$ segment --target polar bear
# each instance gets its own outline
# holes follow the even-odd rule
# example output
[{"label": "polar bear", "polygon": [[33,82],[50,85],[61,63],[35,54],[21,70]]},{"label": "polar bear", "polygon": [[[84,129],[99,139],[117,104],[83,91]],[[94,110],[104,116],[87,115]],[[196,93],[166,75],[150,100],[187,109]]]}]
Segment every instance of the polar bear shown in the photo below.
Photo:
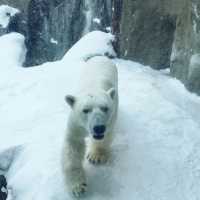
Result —
[{"label": "polar bear", "polygon": [[87,191],[87,183],[85,173],[82,165],[85,155],[86,150],[85,137],[89,136],[89,140],[87,159],[93,164],[98,164],[105,163],[108,158],[110,150],[110,146],[113,136],[113,128],[117,117],[118,103],[118,78],[117,69],[114,63],[106,57],[102,56],[97,56],[88,60],[83,68],[82,74],[80,78],[78,94],[77,96],[67,95],[65,99],[71,108],[71,112],[69,116],[65,140],[64,143],[62,165],[66,184],[75,196],[78,197]]}]

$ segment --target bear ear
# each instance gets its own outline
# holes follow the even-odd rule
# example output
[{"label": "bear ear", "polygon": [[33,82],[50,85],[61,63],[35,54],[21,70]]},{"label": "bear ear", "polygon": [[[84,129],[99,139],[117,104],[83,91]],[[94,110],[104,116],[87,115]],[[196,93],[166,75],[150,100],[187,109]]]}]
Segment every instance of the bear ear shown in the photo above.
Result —
[{"label": "bear ear", "polygon": [[107,91],[107,92],[111,98],[112,99],[114,99],[116,94],[116,90],[113,88],[112,88]]},{"label": "bear ear", "polygon": [[72,107],[73,107],[76,101],[76,98],[74,96],[70,95],[66,95],[65,100],[71,108]]}]

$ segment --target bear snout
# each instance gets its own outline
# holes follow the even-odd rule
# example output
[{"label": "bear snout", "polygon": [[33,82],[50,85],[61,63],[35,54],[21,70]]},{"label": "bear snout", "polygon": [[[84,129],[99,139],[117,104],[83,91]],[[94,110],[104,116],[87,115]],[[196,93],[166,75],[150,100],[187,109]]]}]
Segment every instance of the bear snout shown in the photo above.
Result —
[{"label": "bear snout", "polygon": [[104,133],[106,129],[105,125],[97,125],[99,126],[94,126],[93,131],[94,129],[94,133],[99,134],[103,134]]},{"label": "bear snout", "polygon": [[97,125],[99,126],[94,126],[93,130],[94,132],[93,136],[94,138],[95,139],[100,140],[104,138],[104,133],[106,129],[105,125]]}]

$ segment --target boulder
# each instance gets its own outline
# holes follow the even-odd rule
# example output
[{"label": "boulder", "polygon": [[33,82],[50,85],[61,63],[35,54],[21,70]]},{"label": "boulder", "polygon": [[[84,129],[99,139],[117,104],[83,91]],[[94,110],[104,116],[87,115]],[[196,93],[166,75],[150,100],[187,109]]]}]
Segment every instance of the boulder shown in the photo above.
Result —
[{"label": "boulder", "polygon": [[173,49],[171,57],[171,74],[175,77],[183,82],[190,91],[200,94],[200,63],[199,55],[200,53],[200,2],[197,0],[184,0],[182,5],[182,9],[180,13],[177,17],[175,37],[174,38]]},{"label": "boulder", "polygon": [[0,200],[6,200],[7,198],[7,182],[5,176],[1,175],[0,176]]},{"label": "boulder", "polygon": [[[145,65],[149,65],[155,69],[159,69],[168,68],[170,65],[170,59],[175,28],[175,16],[166,12],[168,8],[168,4],[163,4],[158,0],[148,0],[144,1],[138,0],[124,0],[123,2],[120,20],[119,22],[120,24],[120,36],[118,41],[119,45],[119,53],[122,58],[130,59],[141,63]],[[114,12],[120,12],[117,3],[114,8]]]}]

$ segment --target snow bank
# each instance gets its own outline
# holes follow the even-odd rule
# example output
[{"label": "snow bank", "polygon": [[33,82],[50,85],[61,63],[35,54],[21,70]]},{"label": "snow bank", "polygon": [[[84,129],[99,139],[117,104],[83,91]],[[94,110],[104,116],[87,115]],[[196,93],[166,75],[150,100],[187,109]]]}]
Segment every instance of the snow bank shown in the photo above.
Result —
[{"label": "snow bank", "polygon": [[25,38],[21,34],[15,33],[9,33],[11,34],[7,34],[1,37],[0,38],[0,59],[1,61],[0,70],[7,68],[6,70],[11,67],[21,66],[25,59],[26,49],[24,44],[24,40]]},{"label": "snow bank", "polygon": [[[119,118],[115,129],[116,137],[113,146],[113,156],[109,163],[100,167],[95,167],[86,162],[84,165],[88,176],[89,190],[85,199],[90,200],[159,200],[195,200],[199,198],[200,181],[199,177],[200,163],[200,98],[186,91],[180,82],[168,76],[167,72],[158,72],[134,62],[119,60],[115,60],[119,73],[119,94],[120,100]],[[0,132],[0,144],[6,144],[7,146],[23,144],[23,147],[14,159],[7,176],[9,186],[12,190],[12,195],[8,198],[18,200],[68,200],[73,199],[65,189],[63,184],[60,161],[61,157],[61,150],[69,109],[64,100],[64,96],[72,91],[77,81],[84,59],[91,55],[107,52],[114,52],[108,43],[113,36],[99,32],[94,32],[87,35],[76,44],[66,55],[61,62],[47,63],[40,67],[29,68],[7,67],[7,60],[2,60],[6,65],[0,68],[0,72],[4,76],[0,80],[0,117],[1,121]],[[14,62],[19,63],[15,56],[20,52],[24,51],[23,45],[19,42],[13,42],[13,47],[17,53],[9,58]],[[8,35],[7,39],[9,47],[11,40],[18,41],[19,35]],[[0,47],[2,44],[2,38],[0,38]]]},{"label": "snow bank", "polygon": [[5,5],[1,5],[0,8],[0,26],[3,26],[1,27],[6,28],[8,26],[10,19],[10,17],[14,16],[15,14],[19,13],[19,10],[15,8]]},{"label": "snow bank", "polygon": [[68,51],[63,60],[66,61],[70,59],[77,60],[86,60],[91,57],[97,55],[107,55],[112,57],[116,57],[116,54],[114,50],[113,51],[112,42],[113,42],[115,38],[114,37],[111,33],[106,33],[98,31],[93,31],[86,35],[79,41]]}]

